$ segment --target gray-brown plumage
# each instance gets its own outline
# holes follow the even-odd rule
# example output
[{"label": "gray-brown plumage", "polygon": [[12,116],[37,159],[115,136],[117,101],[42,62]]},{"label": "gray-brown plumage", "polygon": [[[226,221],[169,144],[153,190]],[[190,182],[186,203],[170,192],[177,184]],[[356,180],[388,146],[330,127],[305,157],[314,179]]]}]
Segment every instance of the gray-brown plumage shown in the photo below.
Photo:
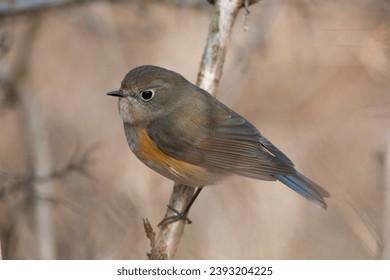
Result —
[{"label": "gray-brown plumage", "polygon": [[[251,124],[244,118],[223,104],[210,94],[189,82],[179,74],[156,66],[140,66],[130,71],[123,80],[120,90],[110,94],[120,97],[119,108],[121,117],[124,121],[126,133],[130,147],[137,156],[153,169],[167,177],[176,181],[195,186],[206,184],[214,184],[226,175],[236,174],[262,180],[278,180],[297,192],[316,205],[323,208],[327,207],[324,197],[330,196],[324,189],[298,172],[289,158],[268,140]],[[140,134],[145,128],[149,140],[170,160],[145,159],[145,155],[141,155],[140,148]],[[200,168],[205,171],[183,175],[174,165],[178,162],[183,162]]]}]

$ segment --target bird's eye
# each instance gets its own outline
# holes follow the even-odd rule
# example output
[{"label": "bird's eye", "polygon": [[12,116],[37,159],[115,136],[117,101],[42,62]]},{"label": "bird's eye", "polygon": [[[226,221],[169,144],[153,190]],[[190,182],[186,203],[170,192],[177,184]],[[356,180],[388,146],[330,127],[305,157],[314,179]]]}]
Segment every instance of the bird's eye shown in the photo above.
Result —
[{"label": "bird's eye", "polygon": [[146,90],[142,92],[141,93],[141,97],[144,101],[148,101],[152,99],[153,98],[155,93],[153,92],[155,91],[150,90]]}]

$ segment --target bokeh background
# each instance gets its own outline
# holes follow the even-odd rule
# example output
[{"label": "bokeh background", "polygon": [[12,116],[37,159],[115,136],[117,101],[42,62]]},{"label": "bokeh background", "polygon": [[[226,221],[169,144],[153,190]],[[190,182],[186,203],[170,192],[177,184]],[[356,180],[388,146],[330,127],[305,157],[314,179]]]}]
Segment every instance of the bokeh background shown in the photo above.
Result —
[{"label": "bokeh background", "polygon": [[[104,94],[118,87],[123,77],[133,67],[146,64],[158,65],[178,72],[195,83],[213,6],[202,0],[184,1],[68,1],[60,5],[44,5],[21,9],[17,1],[0,0],[0,235],[3,259],[145,259],[150,245],[143,228],[142,218],[148,218],[154,227],[163,217],[173,183],[152,171],[135,158],[128,147],[117,108],[117,100]],[[241,14],[236,23],[217,97],[252,122],[260,131],[293,160],[300,171],[331,192],[328,211],[318,209],[280,183],[259,181],[236,176],[204,190],[189,214],[194,224],[186,226],[176,259],[390,259],[390,92],[390,3],[386,1],[296,1],[264,0],[250,7],[247,32]]]}]

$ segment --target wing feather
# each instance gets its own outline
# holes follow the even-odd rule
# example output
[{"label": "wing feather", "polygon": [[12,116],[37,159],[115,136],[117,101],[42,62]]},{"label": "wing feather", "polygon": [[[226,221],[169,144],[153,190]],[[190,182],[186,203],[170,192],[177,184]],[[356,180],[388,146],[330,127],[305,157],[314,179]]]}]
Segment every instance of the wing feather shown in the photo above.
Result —
[{"label": "wing feather", "polygon": [[[161,150],[173,158],[222,172],[226,172],[261,179],[267,178],[271,180],[273,179],[269,176],[281,174],[295,174],[295,170],[291,161],[279,150],[260,134],[256,128],[243,118],[230,110],[229,116],[218,122],[202,121],[200,127],[198,122],[191,127],[197,127],[197,131],[185,129],[180,127],[180,123],[170,124],[161,123],[149,125],[148,133],[151,138]],[[168,120],[172,118],[164,118]]]}]

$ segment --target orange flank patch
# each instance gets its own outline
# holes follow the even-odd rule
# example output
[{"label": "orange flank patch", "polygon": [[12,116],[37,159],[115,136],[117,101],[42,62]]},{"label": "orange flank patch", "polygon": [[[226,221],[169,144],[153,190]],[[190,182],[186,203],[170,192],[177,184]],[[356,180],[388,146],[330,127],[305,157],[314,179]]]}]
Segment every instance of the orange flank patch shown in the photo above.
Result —
[{"label": "orange flank patch", "polygon": [[161,167],[176,177],[185,179],[196,178],[201,178],[203,173],[205,173],[205,169],[201,167],[182,161],[174,159],[170,157],[160,150],[157,147],[152,141],[148,135],[146,129],[142,129],[139,135],[138,153],[141,160],[142,159],[151,162]]}]

